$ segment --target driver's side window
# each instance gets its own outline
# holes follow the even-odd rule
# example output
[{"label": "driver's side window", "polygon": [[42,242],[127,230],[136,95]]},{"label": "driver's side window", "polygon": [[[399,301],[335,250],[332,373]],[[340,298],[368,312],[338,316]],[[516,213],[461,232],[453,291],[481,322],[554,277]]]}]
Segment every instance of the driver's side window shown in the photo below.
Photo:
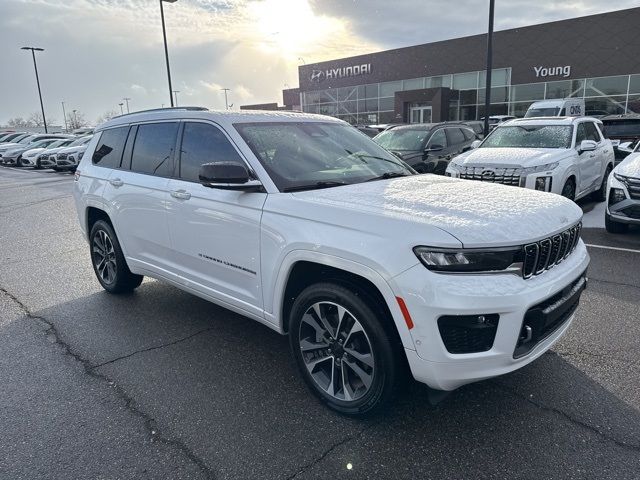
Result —
[{"label": "driver's side window", "polygon": [[430,148],[436,145],[438,145],[444,148],[447,146],[447,141],[446,137],[445,130],[441,128],[441,129],[435,131],[429,140],[426,148]]},{"label": "driver's side window", "polygon": [[235,162],[244,165],[244,162],[234,147],[221,130],[207,123],[193,122],[187,122],[184,126],[181,145],[179,178],[186,181],[199,182],[199,173],[201,165],[206,163],[227,162]]}]

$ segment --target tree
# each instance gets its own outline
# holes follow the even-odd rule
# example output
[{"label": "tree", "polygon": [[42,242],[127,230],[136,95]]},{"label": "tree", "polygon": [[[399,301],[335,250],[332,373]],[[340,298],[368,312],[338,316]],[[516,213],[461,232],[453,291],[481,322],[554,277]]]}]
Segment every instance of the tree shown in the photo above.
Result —
[{"label": "tree", "polygon": [[[33,112],[35,113],[30,114],[27,121],[29,122],[30,126],[41,127],[45,126],[44,125],[42,114],[38,112]],[[47,125],[51,125],[55,124],[56,120],[56,119],[52,117],[48,117],[50,118],[47,118]]]},{"label": "tree", "polygon": [[108,110],[98,117],[96,123],[99,124],[103,123],[119,115],[121,115],[115,110]]},{"label": "tree", "polygon": [[69,130],[73,130],[85,127],[89,124],[88,123],[85,118],[83,113],[77,110],[75,110],[67,114],[67,124]]},{"label": "tree", "polygon": [[8,120],[7,125],[9,127],[19,128],[32,127],[34,126],[30,121],[25,119],[21,117],[15,117]]}]

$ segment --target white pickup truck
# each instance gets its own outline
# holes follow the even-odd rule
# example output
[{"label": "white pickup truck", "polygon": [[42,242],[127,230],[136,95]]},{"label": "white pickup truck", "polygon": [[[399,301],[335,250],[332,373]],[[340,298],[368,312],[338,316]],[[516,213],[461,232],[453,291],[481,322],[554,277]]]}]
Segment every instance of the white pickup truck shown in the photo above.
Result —
[{"label": "white pickup truck", "polygon": [[604,201],[606,196],[606,181],[614,166],[614,154],[611,141],[603,137],[599,121],[590,117],[546,117],[518,119],[501,124],[475,148],[456,157],[450,162],[446,172],[447,176],[523,187],[560,194],[574,201],[592,193],[598,201]]}]

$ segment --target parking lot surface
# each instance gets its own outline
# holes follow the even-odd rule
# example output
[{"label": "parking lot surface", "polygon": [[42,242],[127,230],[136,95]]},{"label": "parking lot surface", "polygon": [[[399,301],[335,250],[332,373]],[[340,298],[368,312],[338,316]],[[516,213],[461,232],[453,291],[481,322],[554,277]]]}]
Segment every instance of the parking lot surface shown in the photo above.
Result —
[{"label": "parking lot surface", "polygon": [[364,421],[345,418],[322,407],[305,388],[290,359],[287,340],[263,326],[155,280],[148,280],[131,295],[115,296],[103,292],[93,275],[87,245],[80,233],[71,194],[72,175],[4,168],[0,170],[0,457],[0,479],[57,478],[209,478],[232,479],[273,478],[381,478],[638,479],[640,473],[640,228],[625,235],[608,235],[602,228],[602,205],[581,203],[586,213],[583,237],[591,255],[590,281],[573,324],[564,338],[536,362],[510,375],[460,388],[435,407],[429,404],[426,387],[411,382],[390,409]]}]

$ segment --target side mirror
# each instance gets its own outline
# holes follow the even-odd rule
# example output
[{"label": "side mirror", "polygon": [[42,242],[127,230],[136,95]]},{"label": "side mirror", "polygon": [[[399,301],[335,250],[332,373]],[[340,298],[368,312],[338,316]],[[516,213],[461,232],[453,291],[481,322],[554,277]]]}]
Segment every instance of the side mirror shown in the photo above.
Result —
[{"label": "side mirror", "polygon": [[236,190],[257,191],[262,190],[262,185],[260,181],[252,179],[245,165],[240,164],[236,162],[217,162],[215,163],[209,163],[201,165],[199,172],[199,179],[201,184],[208,187],[221,189]]},{"label": "side mirror", "polygon": [[595,141],[591,140],[583,140],[580,145],[579,148],[579,152],[581,153],[587,151],[592,151],[596,149],[597,148],[597,144]]},{"label": "side mirror", "polygon": [[442,145],[434,144],[425,149],[425,152],[437,152],[443,150],[444,148]]},{"label": "side mirror", "polygon": [[470,144],[471,149],[475,149],[478,148],[481,143],[482,143],[481,140],[475,140]]}]

